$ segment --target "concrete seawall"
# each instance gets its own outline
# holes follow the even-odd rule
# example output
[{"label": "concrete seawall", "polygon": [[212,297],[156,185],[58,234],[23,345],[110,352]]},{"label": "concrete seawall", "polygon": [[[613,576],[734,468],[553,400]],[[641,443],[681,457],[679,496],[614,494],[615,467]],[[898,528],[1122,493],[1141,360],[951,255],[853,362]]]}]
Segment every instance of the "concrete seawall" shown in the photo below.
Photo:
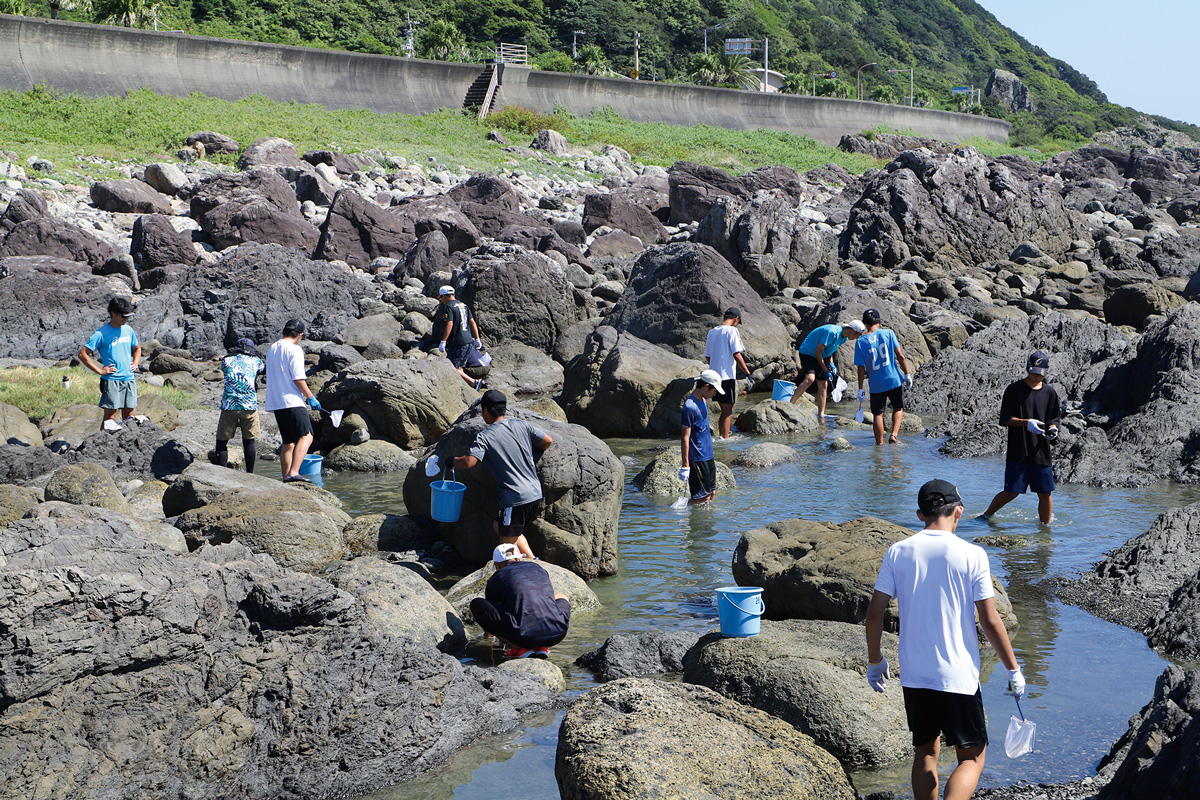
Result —
[{"label": "concrete seawall", "polygon": [[[0,15],[0,90],[27,90],[41,84],[90,96],[117,94],[146,87],[162,94],[184,96],[195,91],[232,101],[258,93],[274,100],[315,103],[331,109],[366,109],[378,112],[415,114],[462,106],[468,87],[481,71],[480,66],[219,39],[34,18]],[[626,119],[684,125],[704,124],[735,129],[769,128],[803,134],[826,144],[836,144],[842,135],[882,126],[950,140],[977,136],[1003,142],[1011,125],[991,118],[870,102],[750,92],[537,71],[508,65],[504,71],[498,102],[548,111],[558,103],[581,116],[608,105]]]}]

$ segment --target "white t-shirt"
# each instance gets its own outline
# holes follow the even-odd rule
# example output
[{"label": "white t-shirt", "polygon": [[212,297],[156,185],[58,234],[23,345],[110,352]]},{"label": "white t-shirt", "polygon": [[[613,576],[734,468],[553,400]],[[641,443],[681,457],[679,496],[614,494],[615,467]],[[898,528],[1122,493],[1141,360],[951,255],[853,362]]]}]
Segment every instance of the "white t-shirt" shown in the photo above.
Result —
[{"label": "white t-shirt", "polygon": [[293,381],[306,379],[303,349],[287,339],[280,339],[269,348],[266,358],[266,380],[265,411],[274,411],[294,407],[302,407],[307,403]]},{"label": "white t-shirt", "polygon": [[745,351],[739,332],[734,326],[722,324],[712,329],[708,334],[705,347],[705,357],[710,360],[710,367],[718,373],[723,380],[736,379],[736,364],[733,354]]},{"label": "white t-shirt", "polygon": [[987,556],[982,548],[959,538],[953,533],[927,529],[889,547],[881,566],[875,589],[897,599],[900,619],[900,681],[903,686],[972,695],[979,689],[979,651],[973,604],[994,595]]}]

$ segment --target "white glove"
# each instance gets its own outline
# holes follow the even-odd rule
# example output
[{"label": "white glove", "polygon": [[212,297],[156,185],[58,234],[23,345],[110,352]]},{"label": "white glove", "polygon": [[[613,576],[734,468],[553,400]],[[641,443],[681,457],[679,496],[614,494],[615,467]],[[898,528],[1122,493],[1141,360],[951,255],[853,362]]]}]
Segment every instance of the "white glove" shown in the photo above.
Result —
[{"label": "white glove", "polygon": [[689,477],[690,471],[690,467],[682,467],[679,471],[678,475],[680,480],[685,483],[687,482]]},{"label": "white glove", "polygon": [[857,392],[857,399],[860,403],[866,401],[866,391],[860,388]]},{"label": "white glove", "polygon": [[888,661],[885,657],[881,657],[881,661],[877,664],[868,663],[867,679],[869,684],[874,691],[882,693],[885,689],[886,679],[890,677]]},{"label": "white glove", "polygon": [[903,381],[903,385],[905,389],[911,389],[913,385],[913,379],[911,374],[905,374]]},{"label": "white glove", "polygon": [[427,477],[432,477],[436,476],[439,470],[439,459],[436,454],[429,457],[426,462],[425,471]]},{"label": "white glove", "polygon": [[746,394],[752,392],[754,385],[753,378],[748,376],[745,380]]},{"label": "white glove", "polygon": [[1031,419],[1027,423],[1027,428],[1029,432],[1038,435],[1045,435],[1044,424],[1041,420]]},{"label": "white glove", "polygon": [[1024,677],[1020,668],[1014,670],[1008,670],[1008,681],[1007,688],[1004,694],[1008,696],[1013,696],[1018,700],[1022,698],[1025,692],[1026,682]]},{"label": "white glove", "polygon": [[438,348],[439,353],[444,355],[446,352],[446,343],[447,342],[443,341],[439,343]]},{"label": "white glove", "polygon": [[477,350],[481,350],[482,348],[481,339],[473,339],[472,343],[473,347]]}]

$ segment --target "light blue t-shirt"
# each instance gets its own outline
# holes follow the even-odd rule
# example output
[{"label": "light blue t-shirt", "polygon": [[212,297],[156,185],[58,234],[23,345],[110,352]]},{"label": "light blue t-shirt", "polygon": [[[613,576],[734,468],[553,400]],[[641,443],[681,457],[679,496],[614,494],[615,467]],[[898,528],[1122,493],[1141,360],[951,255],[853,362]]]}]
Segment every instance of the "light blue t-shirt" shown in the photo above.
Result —
[{"label": "light blue t-shirt", "polygon": [[689,394],[684,403],[681,414],[681,426],[690,427],[691,431],[689,439],[689,464],[710,460],[714,459],[713,446],[707,401],[699,400],[693,395]]},{"label": "light blue t-shirt", "polygon": [[900,347],[892,330],[880,328],[871,333],[865,334],[858,339],[855,346],[854,364],[865,368],[871,393],[883,393],[899,387],[904,380],[895,359],[895,351]]},{"label": "light blue t-shirt", "polygon": [[118,329],[109,324],[105,324],[91,335],[85,347],[99,356],[102,368],[113,364],[117,368],[115,372],[104,377],[110,380],[133,381],[135,377],[132,368],[132,351],[139,344],[136,334],[129,325],[123,325]]},{"label": "light blue t-shirt", "polygon": [[848,339],[842,335],[843,327],[839,324],[827,324],[816,328],[807,335],[799,347],[799,353],[817,358],[816,349],[818,345],[824,345],[821,357],[829,359],[840,345]]}]

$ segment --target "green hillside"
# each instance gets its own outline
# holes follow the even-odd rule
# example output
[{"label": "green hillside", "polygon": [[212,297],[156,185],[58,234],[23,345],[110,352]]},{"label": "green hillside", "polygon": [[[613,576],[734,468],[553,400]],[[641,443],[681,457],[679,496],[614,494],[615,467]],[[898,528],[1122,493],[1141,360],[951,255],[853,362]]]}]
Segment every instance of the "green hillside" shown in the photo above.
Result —
[{"label": "green hillside", "polygon": [[[417,23],[417,53],[477,62],[490,59],[489,48],[500,42],[524,44],[542,68],[628,74],[634,65],[635,33],[640,42],[641,79],[694,81],[707,27],[710,53],[720,53],[725,38],[769,39],[770,67],[789,75],[788,89],[805,93],[814,90],[813,73],[839,73],[836,79],[816,77],[817,94],[853,96],[858,66],[877,62],[861,72],[864,96],[887,102],[906,102],[912,67],[917,103],[937,108],[970,111],[1011,119],[1015,144],[1030,144],[1049,137],[1067,143],[1086,139],[1097,130],[1137,123],[1137,111],[1110,104],[1098,86],[1083,74],[1024,40],[971,0],[591,0],[412,0],[403,6],[384,0],[329,0],[316,4],[302,0],[167,0],[155,7],[147,0],[75,0],[64,0],[60,16],[84,21],[127,20],[148,28],[157,16],[158,28],[205,35],[405,56],[407,17]],[[949,90],[962,86],[984,87],[995,67],[1015,73],[1029,88],[1039,110],[1015,115],[989,99],[972,109]],[[0,0],[24,5],[25,13],[50,16],[48,0]],[[1200,128],[1156,117],[1157,122],[1200,139]],[[581,51],[581,63],[571,61],[573,38]],[[723,75],[711,82],[736,83],[736,76]],[[751,58],[755,67],[762,59],[760,43]]]}]

